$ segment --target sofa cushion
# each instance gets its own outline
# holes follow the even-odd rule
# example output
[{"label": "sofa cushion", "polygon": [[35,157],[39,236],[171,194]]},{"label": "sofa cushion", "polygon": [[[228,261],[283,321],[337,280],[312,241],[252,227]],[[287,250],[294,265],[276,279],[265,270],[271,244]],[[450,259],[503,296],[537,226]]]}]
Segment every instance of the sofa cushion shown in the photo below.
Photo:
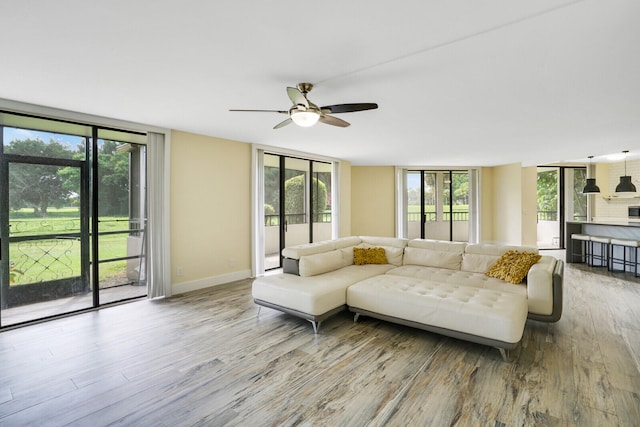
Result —
[{"label": "sofa cushion", "polygon": [[404,248],[407,246],[408,240],[406,239],[386,237],[360,236],[362,243],[358,246],[367,248],[376,247],[380,247],[384,248],[388,263],[397,266],[401,266],[403,261]]},{"label": "sofa cushion", "polygon": [[467,243],[457,242],[450,242],[422,239],[414,239],[409,242],[407,247],[404,252],[403,265],[417,265],[431,267],[438,267],[450,269],[459,270],[461,265],[462,255]]},{"label": "sofa cushion", "polygon": [[343,261],[342,252],[338,250],[333,250],[331,251],[317,254],[302,256],[299,261],[299,275],[305,277],[313,276],[336,270],[341,268],[344,266]]},{"label": "sofa cushion", "polygon": [[483,254],[472,254],[464,253],[462,257],[461,270],[469,272],[482,273],[486,273],[500,258],[500,256],[489,255]]},{"label": "sofa cushion", "polygon": [[468,244],[464,242],[458,242],[446,241],[427,239],[413,239],[408,242],[407,246],[411,247],[451,252],[459,253],[463,253]]},{"label": "sofa cushion", "polygon": [[401,238],[386,237],[370,236],[360,236],[362,243],[372,246],[388,247],[403,248],[407,246],[408,240]]},{"label": "sofa cushion", "polygon": [[500,258],[504,253],[510,250],[524,250],[538,253],[536,248],[520,246],[499,245],[495,244],[470,244],[466,246],[461,265],[461,270],[479,273],[486,273]]},{"label": "sofa cushion", "polygon": [[521,340],[527,316],[527,304],[525,296],[517,294],[454,284],[436,282],[408,277],[387,275],[369,278],[347,288],[347,304],[353,308],[366,310],[371,312],[477,336],[509,343],[516,343]]},{"label": "sofa cushion", "polygon": [[258,277],[254,280],[252,287],[252,295],[254,299],[261,300],[290,309],[313,315],[321,315],[346,303],[346,287],[367,278],[383,274],[394,266],[386,265],[377,265],[351,266],[319,275],[308,277],[303,277],[290,274],[281,274]]},{"label": "sofa cushion", "polygon": [[434,267],[430,267],[411,265],[406,265],[389,270],[386,274],[410,277],[442,283],[446,283],[455,284],[463,286],[471,286],[479,288],[510,292],[522,295],[526,297],[528,292],[528,288],[526,284],[513,285],[496,278],[489,277],[484,273],[477,273],[460,270],[456,270]]},{"label": "sofa cushion", "polygon": [[353,250],[354,256],[353,254],[354,263],[355,265],[376,264],[387,264],[387,258],[385,254],[385,249],[381,247],[366,248],[354,247]]},{"label": "sofa cushion", "polygon": [[486,273],[487,276],[501,279],[513,284],[517,284],[521,283],[531,267],[540,260],[541,256],[539,254],[531,252],[523,252],[515,250],[509,250],[503,254],[501,258]]},{"label": "sofa cushion", "polygon": [[350,237],[346,237],[340,238],[333,240],[336,249],[341,249],[355,246],[361,243],[362,241],[359,237],[351,236]]},{"label": "sofa cushion", "polygon": [[394,247],[390,246],[374,246],[366,243],[362,243],[357,247],[362,248],[376,248],[376,247],[384,249],[386,258],[388,263],[393,265],[398,266],[402,265],[404,250],[403,248]]},{"label": "sofa cushion", "polygon": [[336,249],[336,243],[333,240],[323,241],[287,247],[282,250],[282,255],[287,258],[295,259],[299,259],[304,256],[312,255],[326,252],[331,251]]}]

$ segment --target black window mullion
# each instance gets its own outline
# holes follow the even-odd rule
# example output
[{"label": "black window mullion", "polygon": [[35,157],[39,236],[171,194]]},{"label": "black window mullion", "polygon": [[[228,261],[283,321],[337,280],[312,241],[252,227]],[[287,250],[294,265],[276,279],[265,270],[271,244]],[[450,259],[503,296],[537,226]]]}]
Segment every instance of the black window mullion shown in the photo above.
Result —
[{"label": "black window mullion", "polygon": [[280,263],[279,267],[282,267],[282,251],[285,247],[285,230],[287,226],[286,222],[285,203],[285,170],[286,166],[285,161],[285,157],[281,155],[279,157],[279,167],[280,171],[279,180],[279,200],[280,222],[279,232],[280,234],[280,251],[279,249],[280,257]]},{"label": "black window mullion", "polygon": [[91,241],[92,261],[92,265],[91,272],[93,288],[93,306],[98,308],[99,304],[99,241],[98,204],[98,192],[99,188],[98,175],[98,127],[93,127],[92,132],[91,165],[92,163],[91,172],[91,233],[92,237]]},{"label": "black window mullion", "polygon": [[453,171],[449,169],[449,209],[450,217],[449,221],[450,241],[453,241]]},{"label": "black window mullion", "polygon": [[[309,243],[313,242],[313,230],[314,216],[314,212],[317,213],[317,210],[314,211],[315,206],[313,206],[313,192],[318,190],[313,186],[313,162],[309,159],[309,183],[307,184],[309,188],[308,207],[309,205]],[[317,202],[317,196],[316,199]]]},{"label": "black window mullion", "polygon": [[420,188],[420,207],[421,205],[420,212],[421,218],[420,231],[421,239],[425,239],[426,226],[426,222],[427,218],[426,219],[425,200],[426,202],[425,193],[426,189],[425,178],[425,171],[420,169],[420,179],[421,183]]}]

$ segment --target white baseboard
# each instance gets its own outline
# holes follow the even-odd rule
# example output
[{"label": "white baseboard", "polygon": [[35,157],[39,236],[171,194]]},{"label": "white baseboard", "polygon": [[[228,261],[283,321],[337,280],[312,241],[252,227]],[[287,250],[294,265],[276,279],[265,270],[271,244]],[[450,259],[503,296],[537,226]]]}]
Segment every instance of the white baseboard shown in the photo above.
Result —
[{"label": "white baseboard", "polygon": [[251,277],[251,270],[247,269],[231,273],[185,282],[174,284],[172,286],[172,295],[175,295],[197,290],[232,282],[249,278]]}]

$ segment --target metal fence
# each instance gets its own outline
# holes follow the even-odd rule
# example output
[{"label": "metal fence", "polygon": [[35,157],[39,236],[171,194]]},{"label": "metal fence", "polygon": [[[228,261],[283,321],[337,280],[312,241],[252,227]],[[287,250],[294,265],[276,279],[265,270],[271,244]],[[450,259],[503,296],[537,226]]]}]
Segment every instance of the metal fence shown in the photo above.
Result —
[{"label": "metal fence", "polygon": [[557,211],[539,211],[541,210],[537,211],[537,220],[540,221],[557,221]]},{"label": "metal fence", "polygon": [[[537,221],[558,221],[558,211],[537,211]],[[573,214],[572,221],[587,221],[587,216],[577,212]]]},{"label": "metal fence", "polygon": [[[304,213],[296,213],[294,214],[285,214],[285,220],[288,225],[294,224],[307,224],[307,215]],[[332,216],[332,212],[324,212],[320,213],[315,213],[311,216],[314,223],[331,223]],[[280,226],[280,214],[265,214],[265,226]]]},{"label": "metal fence", "polygon": [[[450,212],[442,212],[442,221],[469,221],[469,211],[454,211],[452,216]],[[424,222],[435,222],[438,220],[436,212],[426,212],[424,215]],[[420,222],[420,213],[407,213],[407,220],[410,222]]]}]

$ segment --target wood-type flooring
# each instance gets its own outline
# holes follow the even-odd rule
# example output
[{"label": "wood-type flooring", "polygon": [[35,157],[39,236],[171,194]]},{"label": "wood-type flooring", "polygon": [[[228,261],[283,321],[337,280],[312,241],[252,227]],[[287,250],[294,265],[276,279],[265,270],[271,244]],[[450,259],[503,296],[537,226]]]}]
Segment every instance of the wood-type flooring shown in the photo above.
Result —
[{"label": "wood-type flooring", "polygon": [[640,281],[631,277],[572,264],[566,266],[563,319],[554,324],[527,321],[521,345],[510,353],[510,363],[505,363],[496,349],[367,318],[354,324],[350,313],[339,314],[322,324],[318,335],[314,335],[310,323],[264,307],[259,318],[250,294],[251,279],[162,300],[134,302],[0,333],[0,426],[93,426],[116,425],[153,426],[450,426],[640,426]]}]

